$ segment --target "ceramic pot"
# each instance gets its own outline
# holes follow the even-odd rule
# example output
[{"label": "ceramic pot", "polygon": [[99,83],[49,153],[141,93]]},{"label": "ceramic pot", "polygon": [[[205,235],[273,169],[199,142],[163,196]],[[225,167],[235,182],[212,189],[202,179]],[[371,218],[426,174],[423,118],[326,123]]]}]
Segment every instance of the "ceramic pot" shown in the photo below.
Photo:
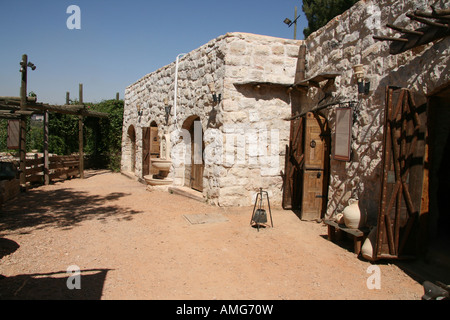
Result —
[{"label": "ceramic pot", "polygon": [[363,225],[365,221],[364,220],[361,214],[358,203],[358,200],[352,199],[349,200],[349,205],[345,208],[343,212],[344,220],[346,227],[356,229]]},{"label": "ceramic pot", "polygon": [[345,223],[343,214],[341,213],[340,213],[336,215],[335,220],[337,224],[343,224]]},{"label": "ceramic pot", "polygon": [[374,251],[376,238],[377,234],[377,229],[375,226],[370,232],[363,244],[361,248],[361,255],[366,259],[370,261],[373,261],[374,259],[373,255]]}]

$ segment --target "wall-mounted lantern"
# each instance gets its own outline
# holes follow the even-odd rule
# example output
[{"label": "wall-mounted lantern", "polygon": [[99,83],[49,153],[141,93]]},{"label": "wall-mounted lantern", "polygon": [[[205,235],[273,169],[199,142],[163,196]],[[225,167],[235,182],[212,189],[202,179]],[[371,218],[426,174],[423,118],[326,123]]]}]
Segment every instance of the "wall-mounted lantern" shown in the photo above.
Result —
[{"label": "wall-mounted lantern", "polygon": [[357,81],[358,89],[358,93],[367,95],[369,93],[370,87],[370,82],[365,80],[364,66],[361,64],[360,64],[353,66],[354,74],[354,75]]},{"label": "wall-mounted lantern", "polygon": [[137,104],[137,112],[138,116],[142,116],[143,112],[141,105],[142,104]]},{"label": "wall-mounted lantern", "polygon": [[165,107],[164,105],[165,112],[165,116],[166,124],[168,123],[168,119],[171,112],[172,106],[171,107],[168,103],[168,99],[166,99],[168,98],[164,99],[164,101]]},{"label": "wall-mounted lantern", "polygon": [[214,83],[213,82],[209,84],[208,85],[209,89],[212,95],[212,100],[213,98],[214,103],[220,103],[221,101],[221,94],[217,94],[216,92]]}]

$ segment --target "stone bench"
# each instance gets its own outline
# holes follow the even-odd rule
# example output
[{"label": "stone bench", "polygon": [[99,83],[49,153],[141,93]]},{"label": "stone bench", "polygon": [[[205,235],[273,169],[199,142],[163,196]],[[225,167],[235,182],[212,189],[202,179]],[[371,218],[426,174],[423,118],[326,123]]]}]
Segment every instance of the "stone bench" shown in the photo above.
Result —
[{"label": "stone bench", "polygon": [[341,225],[331,220],[324,220],[324,222],[328,227],[328,238],[331,242],[336,240],[336,232],[342,231],[348,234],[353,237],[354,243],[354,250],[355,254],[359,255],[361,251],[361,246],[362,242],[365,238],[369,232],[369,228],[362,228],[358,229],[348,228],[344,225]]}]

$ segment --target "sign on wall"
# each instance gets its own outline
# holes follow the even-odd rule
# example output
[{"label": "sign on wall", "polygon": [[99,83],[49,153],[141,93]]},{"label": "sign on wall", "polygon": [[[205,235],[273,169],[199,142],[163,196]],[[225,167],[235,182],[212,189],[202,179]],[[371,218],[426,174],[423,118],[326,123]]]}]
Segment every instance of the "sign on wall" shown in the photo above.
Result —
[{"label": "sign on wall", "polygon": [[7,148],[10,149],[19,149],[20,137],[20,120],[8,120],[8,127],[7,144]]},{"label": "sign on wall", "polygon": [[352,108],[348,107],[344,108],[337,108],[336,111],[335,137],[334,142],[335,140],[333,156],[335,160],[350,161],[351,151],[351,137],[352,115]]}]

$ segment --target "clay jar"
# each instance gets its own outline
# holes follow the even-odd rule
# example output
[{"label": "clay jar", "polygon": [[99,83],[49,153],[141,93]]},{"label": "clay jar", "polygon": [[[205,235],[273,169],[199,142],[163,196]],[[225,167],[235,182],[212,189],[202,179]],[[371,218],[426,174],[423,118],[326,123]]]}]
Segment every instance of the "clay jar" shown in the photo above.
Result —
[{"label": "clay jar", "polygon": [[362,247],[361,250],[361,255],[366,259],[370,261],[374,261],[374,251],[377,234],[377,226],[370,231],[370,232],[368,236],[364,242]]},{"label": "clay jar", "polygon": [[363,217],[359,208],[358,200],[354,199],[350,199],[349,201],[349,205],[345,208],[343,212],[344,220],[346,227],[356,229],[364,225],[365,221],[364,217]]}]

